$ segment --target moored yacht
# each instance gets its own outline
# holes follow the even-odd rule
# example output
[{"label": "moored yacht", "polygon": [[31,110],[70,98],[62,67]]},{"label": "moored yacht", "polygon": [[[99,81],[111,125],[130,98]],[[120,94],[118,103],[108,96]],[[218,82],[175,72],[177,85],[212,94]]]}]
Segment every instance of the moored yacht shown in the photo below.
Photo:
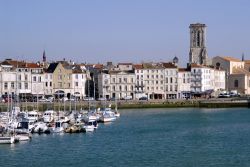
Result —
[{"label": "moored yacht", "polygon": [[103,112],[101,117],[100,118],[100,122],[104,122],[102,123],[108,122],[112,122],[116,120],[116,117],[114,112],[112,112],[110,108],[105,108],[105,110]]},{"label": "moored yacht", "polygon": [[0,136],[0,144],[11,144],[15,142],[15,137],[13,135],[7,134],[5,135]]},{"label": "moored yacht", "polygon": [[53,121],[56,114],[54,110],[46,110],[43,115],[43,118],[44,122],[48,123]]}]

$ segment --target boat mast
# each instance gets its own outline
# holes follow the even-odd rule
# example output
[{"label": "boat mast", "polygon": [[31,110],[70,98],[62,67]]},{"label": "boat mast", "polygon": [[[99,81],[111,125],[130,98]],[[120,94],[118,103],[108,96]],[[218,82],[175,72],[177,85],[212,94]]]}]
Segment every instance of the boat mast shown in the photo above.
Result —
[{"label": "boat mast", "polygon": [[89,77],[87,77],[88,81],[88,112],[90,112],[90,92],[89,79],[90,75],[89,70],[89,66],[88,68],[88,73]]}]

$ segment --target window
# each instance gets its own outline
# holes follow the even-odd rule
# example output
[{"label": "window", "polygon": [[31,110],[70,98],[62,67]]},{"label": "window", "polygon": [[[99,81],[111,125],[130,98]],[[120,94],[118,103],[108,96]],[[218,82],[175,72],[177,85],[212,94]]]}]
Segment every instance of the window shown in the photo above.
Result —
[{"label": "window", "polygon": [[25,81],[29,80],[28,79],[28,75],[26,73],[25,75]]},{"label": "window", "polygon": [[119,79],[119,83],[121,83],[122,79],[120,77]]},{"label": "window", "polygon": [[125,87],[125,91],[127,91],[127,84]]},{"label": "window", "polygon": [[113,83],[115,83],[115,78],[112,78]]},{"label": "window", "polygon": [[62,75],[58,75],[58,79],[61,80],[62,80]]},{"label": "window", "polygon": [[18,88],[19,89],[21,89],[21,83],[17,84],[19,85]]},{"label": "window", "polygon": [[119,90],[122,91],[122,86],[119,86]]},{"label": "window", "polygon": [[198,31],[197,34],[197,47],[200,47],[200,31]]},{"label": "window", "polygon": [[11,82],[11,88],[14,89],[14,82]]},{"label": "window", "polygon": [[115,86],[113,86],[113,91],[115,91]]},{"label": "window", "polygon": [[133,78],[131,78],[131,83],[133,83]]},{"label": "window", "polygon": [[36,82],[36,76],[33,76],[33,82]]},{"label": "window", "polygon": [[28,89],[28,83],[25,83],[25,89]]},{"label": "window", "polygon": [[236,87],[237,89],[238,85],[238,80],[235,80],[234,83],[234,87]]},{"label": "window", "polygon": [[48,82],[45,82],[45,86],[48,87]]},{"label": "window", "polygon": [[21,80],[21,75],[19,75],[18,78],[18,80]]},{"label": "window", "polygon": [[50,87],[52,87],[52,82],[50,82]]},{"label": "window", "polygon": [[124,78],[124,82],[127,83],[127,78]]},{"label": "window", "polygon": [[6,81],[4,84],[4,89],[8,89],[8,83]]},{"label": "window", "polygon": [[131,86],[131,91],[133,91],[133,86]]},{"label": "window", "polygon": [[168,83],[168,78],[166,78],[166,83]]},{"label": "window", "polygon": [[177,87],[178,88],[176,84],[175,86],[175,91],[177,91]]},{"label": "window", "polygon": [[59,82],[58,84],[60,89],[61,88],[64,86],[62,86],[62,82]]},{"label": "window", "polygon": [[174,78],[170,77],[170,83],[173,83],[173,79]]},{"label": "window", "polygon": [[41,82],[41,76],[38,77],[38,82]]},{"label": "window", "polygon": [[78,82],[75,82],[75,86],[78,87]]}]

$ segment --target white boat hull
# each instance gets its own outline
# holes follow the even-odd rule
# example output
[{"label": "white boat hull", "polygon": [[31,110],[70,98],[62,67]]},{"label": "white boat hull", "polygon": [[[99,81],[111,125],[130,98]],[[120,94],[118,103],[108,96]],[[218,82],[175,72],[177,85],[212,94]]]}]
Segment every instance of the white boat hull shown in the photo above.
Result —
[{"label": "white boat hull", "polygon": [[21,141],[29,141],[31,138],[28,134],[24,135],[26,134],[19,134],[15,136],[16,140]]},{"label": "white boat hull", "polygon": [[0,139],[0,144],[11,144],[15,142],[15,137],[13,136],[6,136],[8,137],[1,136]]}]

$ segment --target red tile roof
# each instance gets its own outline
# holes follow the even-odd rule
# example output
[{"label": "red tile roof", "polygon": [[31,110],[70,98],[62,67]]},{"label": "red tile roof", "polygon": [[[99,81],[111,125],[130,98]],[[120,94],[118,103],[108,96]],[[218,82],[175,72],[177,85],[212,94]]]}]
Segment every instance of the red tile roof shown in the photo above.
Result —
[{"label": "red tile roof", "polygon": [[143,65],[141,64],[135,64],[133,65],[134,69],[143,69]]}]

